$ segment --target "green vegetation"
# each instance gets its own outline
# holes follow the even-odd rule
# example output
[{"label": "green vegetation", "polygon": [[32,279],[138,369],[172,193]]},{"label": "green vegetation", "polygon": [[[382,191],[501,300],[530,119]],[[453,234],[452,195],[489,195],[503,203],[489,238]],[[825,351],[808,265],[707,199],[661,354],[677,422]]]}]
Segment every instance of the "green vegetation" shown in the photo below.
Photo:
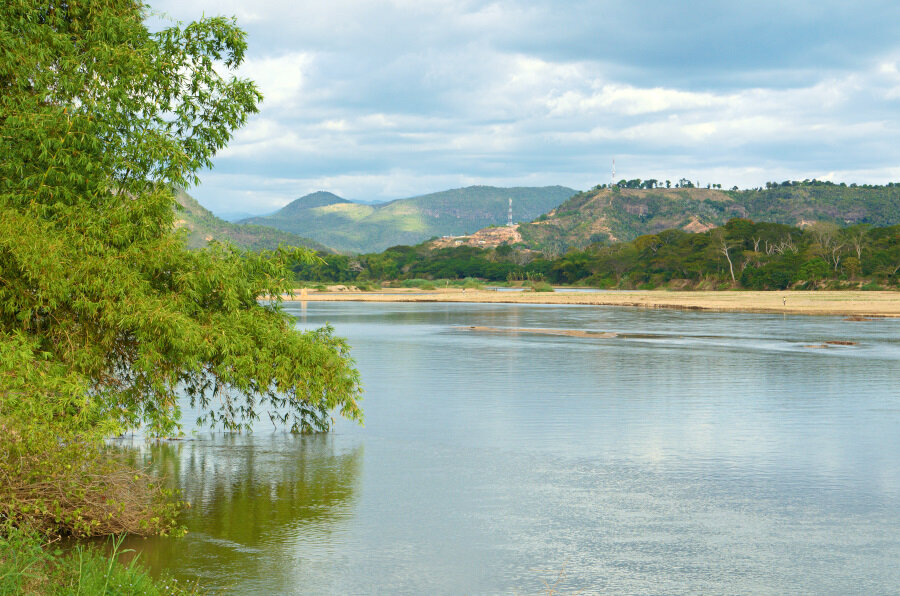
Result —
[{"label": "green vegetation", "polygon": [[272,215],[247,219],[242,222],[268,226],[310,238],[342,252],[362,252],[379,251],[399,243],[418,243],[432,237],[466,234],[488,226],[507,223],[508,199],[513,198],[513,216],[516,221],[529,221],[555,207],[573,194],[574,190],[558,186],[538,188],[499,188],[483,186],[473,186],[379,204],[367,204],[353,203],[328,192],[317,192],[298,199]]},{"label": "green vegetation", "polygon": [[698,232],[724,225],[729,219],[740,218],[797,226],[817,222],[828,222],[843,226],[861,224],[888,226],[900,223],[900,184],[848,186],[815,181],[771,183],[764,189],[722,191],[713,188],[700,189],[684,179],[673,188],[649,188],[638,180],[611,189],[598,188],[576,194],[544,218],[518,227],[525,245],[553,257],[563,254],[570,248],[583,248],[595,243],[629,241],[646,234],[655,234],[667,229],[675,228],[690,232]]},{"label": "green vegetation", "polygon": [[733,219],[724,226],[700,234],[691,234],[678,230],[667,230],[658,234],[641,236],[631,242],[609,246],[595,245],[583,251],[572,251],[555,261],[549,278],[562,283],[582,283],[600,287],[621,288],[689,287],[715,289],[726,287],[741,287],[749,289],[781,289],[791,287],[813,289],[824,286],[825,280],[844,283],[839,287],[856,287],[861,279],[876,279],[887,285],[897,286],[900,267],[900,226],[873,228],[863,225],[841,229],[832,224],[818,224],[806,229],[793,228],[782,224],[754,223],[745,219]]},{"label": "green vegetation", "polygon": [[141,425],[153,436],[179,434],[179,398],[185,393],[202,414],[200,423],[233,430],[247,429],[265,410],[274,424],[299,432],[328,430],[334,409],[352,420],[361,420],[359,379],[345,342],[327,328],[299,333],[277,301],[260,305],[258,296],[278,296],[291,287],[289,263],[316,261],[312,253],[299,247],[252,253],[217,244],[199,251],[189,251],[174,229],[175,189],[187,186],[255,109],[260,96],[250,81],[218,73],[241,65],[246,46],[244,33],[229,19],[213,18],[152,33],[143,25],[144,6],[131,0],[109,0],[59,4],[9,0],[0,6],[0,202],[0,519],[6,527],[30,528],[46,536],[178,532],[174,516],[181,505],[130,460],[130,455],[105,446],[104,438]]},{"label": "green vegetation", "polygon": [[196,593],[191,587],[182,585],[172,577],[152,578],[135,557],[128,563],[120,562],[120,556],[130,551],[121,549],[121,539],[112,540],[109,553],[95,546],[76,545],[69,553],[47,542],[37,533],[12,527],[0,529],[0,594],[84,595],[175,595]]},{"label": "green vegetation", "polygon": [[273,250],[282,245],[289,246],[300,246],[328,253],[332,252],[329,248],[315,241],[273,228],[264,226],[235,224],[222,220],[203,207],[192,197],[182,190],[178,190],[175,195],[178,207],[176,209],[176,226],[187,234],[186,242],[188,247],[194,249],[206,247],[212,242],[229,243],[240,249],[257,251],[266,250]]},{"label": "green vegetation", "polygon": [[430,280],[460,280],[459,286],[477,287],[479,279],[504,282],[508,279],[524,280],[536,276],[541,280],[552,264],[545,259],[534,259],[535,253],[512,248],[504,245],[495,249],[483,249],[467,246],[433,249],[426,244],[413,247],[407,246],[391,247],[383,252],[355,256],[337,255],[321,255],[321,261],[297,264],[294,269],[299,280],[329,283],[351,283],[360,280],[401,280],[404,287],[418,287]]},{"label": "green vegetation", "polygon": [[809,289],[824,287],[897,287],[900,268],[900,225],[880,228],[863,225],[840,228],[834,224],[821,223],[802,229],[780,224],[756,223],[736,217],[722,227],[695,234],[676,229],[641,236],[630,242],[591,245],[583,250],[571,250],[553,260],[521,246],[504,245],[486,249],[464,246],[436,249],[427,244],[414,247],[398,246],[376,254],[326,257],[327,263],[300,264],[294,268],[299,278],[330,282],[332,274],[344,282],[360,279],[403,279],[402,284],[421,284],[428,279],[466,279],[477,278],[494,282],[523,281],[537,292],[550,287],[543,282],[588,285],[606,288],[649,289],[659,287],[720,289],[724,288],[779,289],[790,287]]}]

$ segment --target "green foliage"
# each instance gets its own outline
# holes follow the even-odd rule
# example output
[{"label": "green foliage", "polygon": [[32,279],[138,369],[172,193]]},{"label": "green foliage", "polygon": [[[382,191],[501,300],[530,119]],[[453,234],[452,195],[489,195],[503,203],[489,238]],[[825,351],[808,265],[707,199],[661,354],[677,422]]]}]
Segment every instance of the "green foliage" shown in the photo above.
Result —
[{"label": "green foliage", "polygon": [[[541,258],[535,252],[505,245],[484,249],[468,246],[430,248],[428,244],[411,247],[393,247],[377,255],[359,255],[360,275],[376,277],[376,270],[367,269],[367,263],[392,263],[389,269],[380,266],[378,272],[393,271],[410,278],[402,281],[405,287],[420,287],[426,278],[456,280],[475,278],[494,282],[547,281],[558,284],[585,284],[602,288],[648,289],[658,287],[691,288],[741,287],[751,289],[782,289],[794,286],[815,289],[825,280],[854,279],[860,274],[867,279],[875,278],[888,286],[897,284],[900,270],[900,226],[881,228],[859,226],[843,229],[827,225],[801,229],[775,223],[755,222],[745,218],[733,218],[720,228],[694,234],[673,228],[637,237],[634,241],[609,244],[593,244],[582,250],[571,250],[553,259]],[[325,255],[326,260],[340,260]]]},{"label": "green foliage", "polygon": [[103,552],[99,547],[78,545],[68,553],[45,542],[39,534],[8,526],[0,530],[0,594],[26,594],[63,595],[80,594],[103,595],[174,595],[196,593],[190,587],[181,585],[174,578],[168,577],[153,579],[141,565],[137,557],[133,557],[127,564],[120,561],[120,557],[131,552],[121,548],[121,539],[110,540],[110,553]]},{"label": "green foliage", "polygon": [[171,499],[172,494],[151,477],[133,468],[122,453],[105,445],[101,439],[117,429],[109,410],[118,405],[91,392],[89,379],[59,362],[51,353],[38,351],[39,341],[18,330],[0,338],[0,456],[0,519],[49,534],[63,532],[80,536],[126,532],[163,534],[180,532],[172,520],[182,504]]},{"label": "green foliage", "polygon": [[800,277],[805,280],[819,280],[827,278],[831,273],[831,268],[827,262],[820,257],[816,257],[805,263],[800,270]]},{"label": "green foliage", "polygon": [[554,289],[549,283],[541,281],[533,281],[529,284],[533,292],[553,292]]},{"label": "green foliage", "polygon": [[[298,333],[277,300],[260,305],[259,296],[277,297],[290,288],[290,264],[317,260],[307,249],[286,248],[251,254],[217,243],[202,251],[189,251],[173,229],[175,203],[172,189],[189,183],[255,109],[260,96],[250,81],[219,75],[215,64],[236,69],[246,49],[244,34],[229,19],[213,18],[152,33],[144,27],[142,5],[128,0],[58,4],[13,0],[0,5],[0,236],[0,430],[0,475],[16,481],[0,483],[5,517],[36,524],[42,531],[82,534],[116,531],[110,519],[119,518],[130,531],[167,531],[167,521],[147,519],[156,489],[150,487],[148,500],[133,496],[148,488],[141,479],[130,485],[105,463],[99,438],[143,423],[155,435],[177,434],[181,391],[204,412],[202,421],[231,430],[247,429],[262,413],[293,431],[327,430],[334,408],[350,419],[361,420],[359,379],[345,343],[328,328]],[[41,474],[48,474],[54,485],[45,491]]]}]

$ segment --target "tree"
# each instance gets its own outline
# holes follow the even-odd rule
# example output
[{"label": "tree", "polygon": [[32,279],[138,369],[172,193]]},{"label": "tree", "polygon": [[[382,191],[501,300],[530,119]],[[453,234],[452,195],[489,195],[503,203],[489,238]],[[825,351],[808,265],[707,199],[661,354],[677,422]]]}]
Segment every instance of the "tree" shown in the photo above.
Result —
[{"label": "tree", "polygon": [[726,236],[725,230],[718,228],[713,232],[713,239],[715,250],[724,256],[728,262],[730,275],[732,279],[732,283],[736,283],[733,264],[730,253],[730,250],[736,246],[729,242]]},{"label": "tree", "polygon": [[845,245],[840,236],[838,225],[828,222],[817,222],[810,227],[810,231],[814,238],[816,244],[815,249],[818,255],[833,264],[833,270],[837,272],[842,255],[842,250]]},{"label": "tree", "polygon": [[[361,420],[359,379],[345,343],[328,328],[298,333],[277,298],[288,288],[289,263],[315,259],[307,250],[286,248],[256,255],[220,245],[198,252],[187,251],[183,238],[174,232],[174,189],[192,182],[262,99],[252,82],[218,72],[237,68],[246,50],[245,34],[229,19],[213,18],[152,33],[143,25],[144,7],[133,0],[70,2],[10,0],[0,6],[0,234],[0,351],[6,355],[0,374],[0,474],[8,478],[26,478],[35,471],[12,461],[16,455],[54,459],[61,446],[85,445],[71,475],[92,468],[101,437],[143,423],[154,434],[177,433],[181,390],[203,411],[202,422],[229,429],[246,429],[265,412],[275,424],[297,431],[327,430],[334,408],[350,419]],[[109,493],[111,484],[98,481],[97,493],[71,495],[69,517],[54,514],[51,507],[25,515],[0,485],[0,517],[44,522],[50,530],[95,533],[109,529],[98,520],[108,514],[86,505]],[[24,383],[25,370],[38,370],[40,383]],[[260,295],[274,298],[261,305]]]}]

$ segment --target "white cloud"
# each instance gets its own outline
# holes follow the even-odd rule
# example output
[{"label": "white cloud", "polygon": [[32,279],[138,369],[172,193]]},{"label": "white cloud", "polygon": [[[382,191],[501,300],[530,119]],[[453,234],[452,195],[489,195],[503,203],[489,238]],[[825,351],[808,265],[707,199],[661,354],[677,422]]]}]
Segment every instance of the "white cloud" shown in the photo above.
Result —
[{"label": "white cloud", "polygon": [[269,110],[280,108],[295,108],[304,98],[304,84],[308,71],[312,68],[313,58],[311,54],[303,52],[292,52],[280,56],[252,57],[247,59],[240,69],[241,75],[251,78],[257,85],[264,97],[263,108]]},{"label": "white cloud", "polygon": [[[684,175],[729,185],[759,185],[769,180],[833,175],[836,180],[877,182],[898,179],[900,121],[896,118],[900,89],[900,44],[895,37],[880,43],[876,26],[858,27],[856,13],[834,6],[825,13],[805,17],[796,6],[788,7],[791,35],[742,23],[754,13],[720,6],[716,28],[662,19],[641,20],[646,10],[631,5],[613,13],[592,2],[575,2],[569,11],[542,0],[336,0],[329,2],[275,0],[164,2],[158,7],[186,20],[205,14],[235,14],[249,32],[250,51],[240,74],[255,79],[266,98],[260,111],[216,159],[216,171],[201,174],[205,185],[196,191],[208,206],[249,204],[276,206],[319,187],[353,198],[401,197],[470,184],[564,184],[582,189],[607,180],[606,165],[615,156],[623,177],[673,179]],[[805,18],[815,19],[815,36],[802,28]]]}]

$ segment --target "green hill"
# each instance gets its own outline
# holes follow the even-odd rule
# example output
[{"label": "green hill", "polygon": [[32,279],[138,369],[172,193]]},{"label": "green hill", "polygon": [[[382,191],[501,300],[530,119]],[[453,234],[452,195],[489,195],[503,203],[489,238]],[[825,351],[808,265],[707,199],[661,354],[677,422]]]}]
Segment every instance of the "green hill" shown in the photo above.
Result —
[{"label": "green hill", "polygon": [[847,186],[813,181],[777,184],[761,190],[727,191],[693,188],[651,189],[597,189],[577,194],[545,216],[518,228],[525,245],[554,253],[563,252],[570,247],[583,247],[596,242],[630,241],[641,235],[655,233],[672,227],[691,232],[700,232],[719,226],[736,217],[803,227],[817,221],[831,222],[842,226],[863,223],[879,226],[888,226],[900,223],[900,185],[874,186]]},{"label": "green hill", "polygon": [[272,228],[258,225],[246,225],[227,222],[217,217],[184,191],[178,191],[175,198],[181,207],[176,213],[176,228],[185,229],[188,233],[188,247],[193,248],[201,248],[212,240],[227,242],[244,249],[255,250],[275,249],[280,244],[295,246],[304,246],[316,250],[332,252],[328,247],[307,238]]},{"label": "green hill", "polygon": [[513,220],[518,221],[529,221],[555,207],[575,193],[574,189],[558,186],[538,188],[529,187],[507,188],[472,186],[378,204],[355,203],[326,192],[318,192],[299,198],[272,215],[247,219],[240,223],[264,225],[315,239],[340,251],[357,252],[376,252],[397,244],[416,244],[434,236],[466,234],[488,226],[507,223],[508,199],[513,199]]}]

